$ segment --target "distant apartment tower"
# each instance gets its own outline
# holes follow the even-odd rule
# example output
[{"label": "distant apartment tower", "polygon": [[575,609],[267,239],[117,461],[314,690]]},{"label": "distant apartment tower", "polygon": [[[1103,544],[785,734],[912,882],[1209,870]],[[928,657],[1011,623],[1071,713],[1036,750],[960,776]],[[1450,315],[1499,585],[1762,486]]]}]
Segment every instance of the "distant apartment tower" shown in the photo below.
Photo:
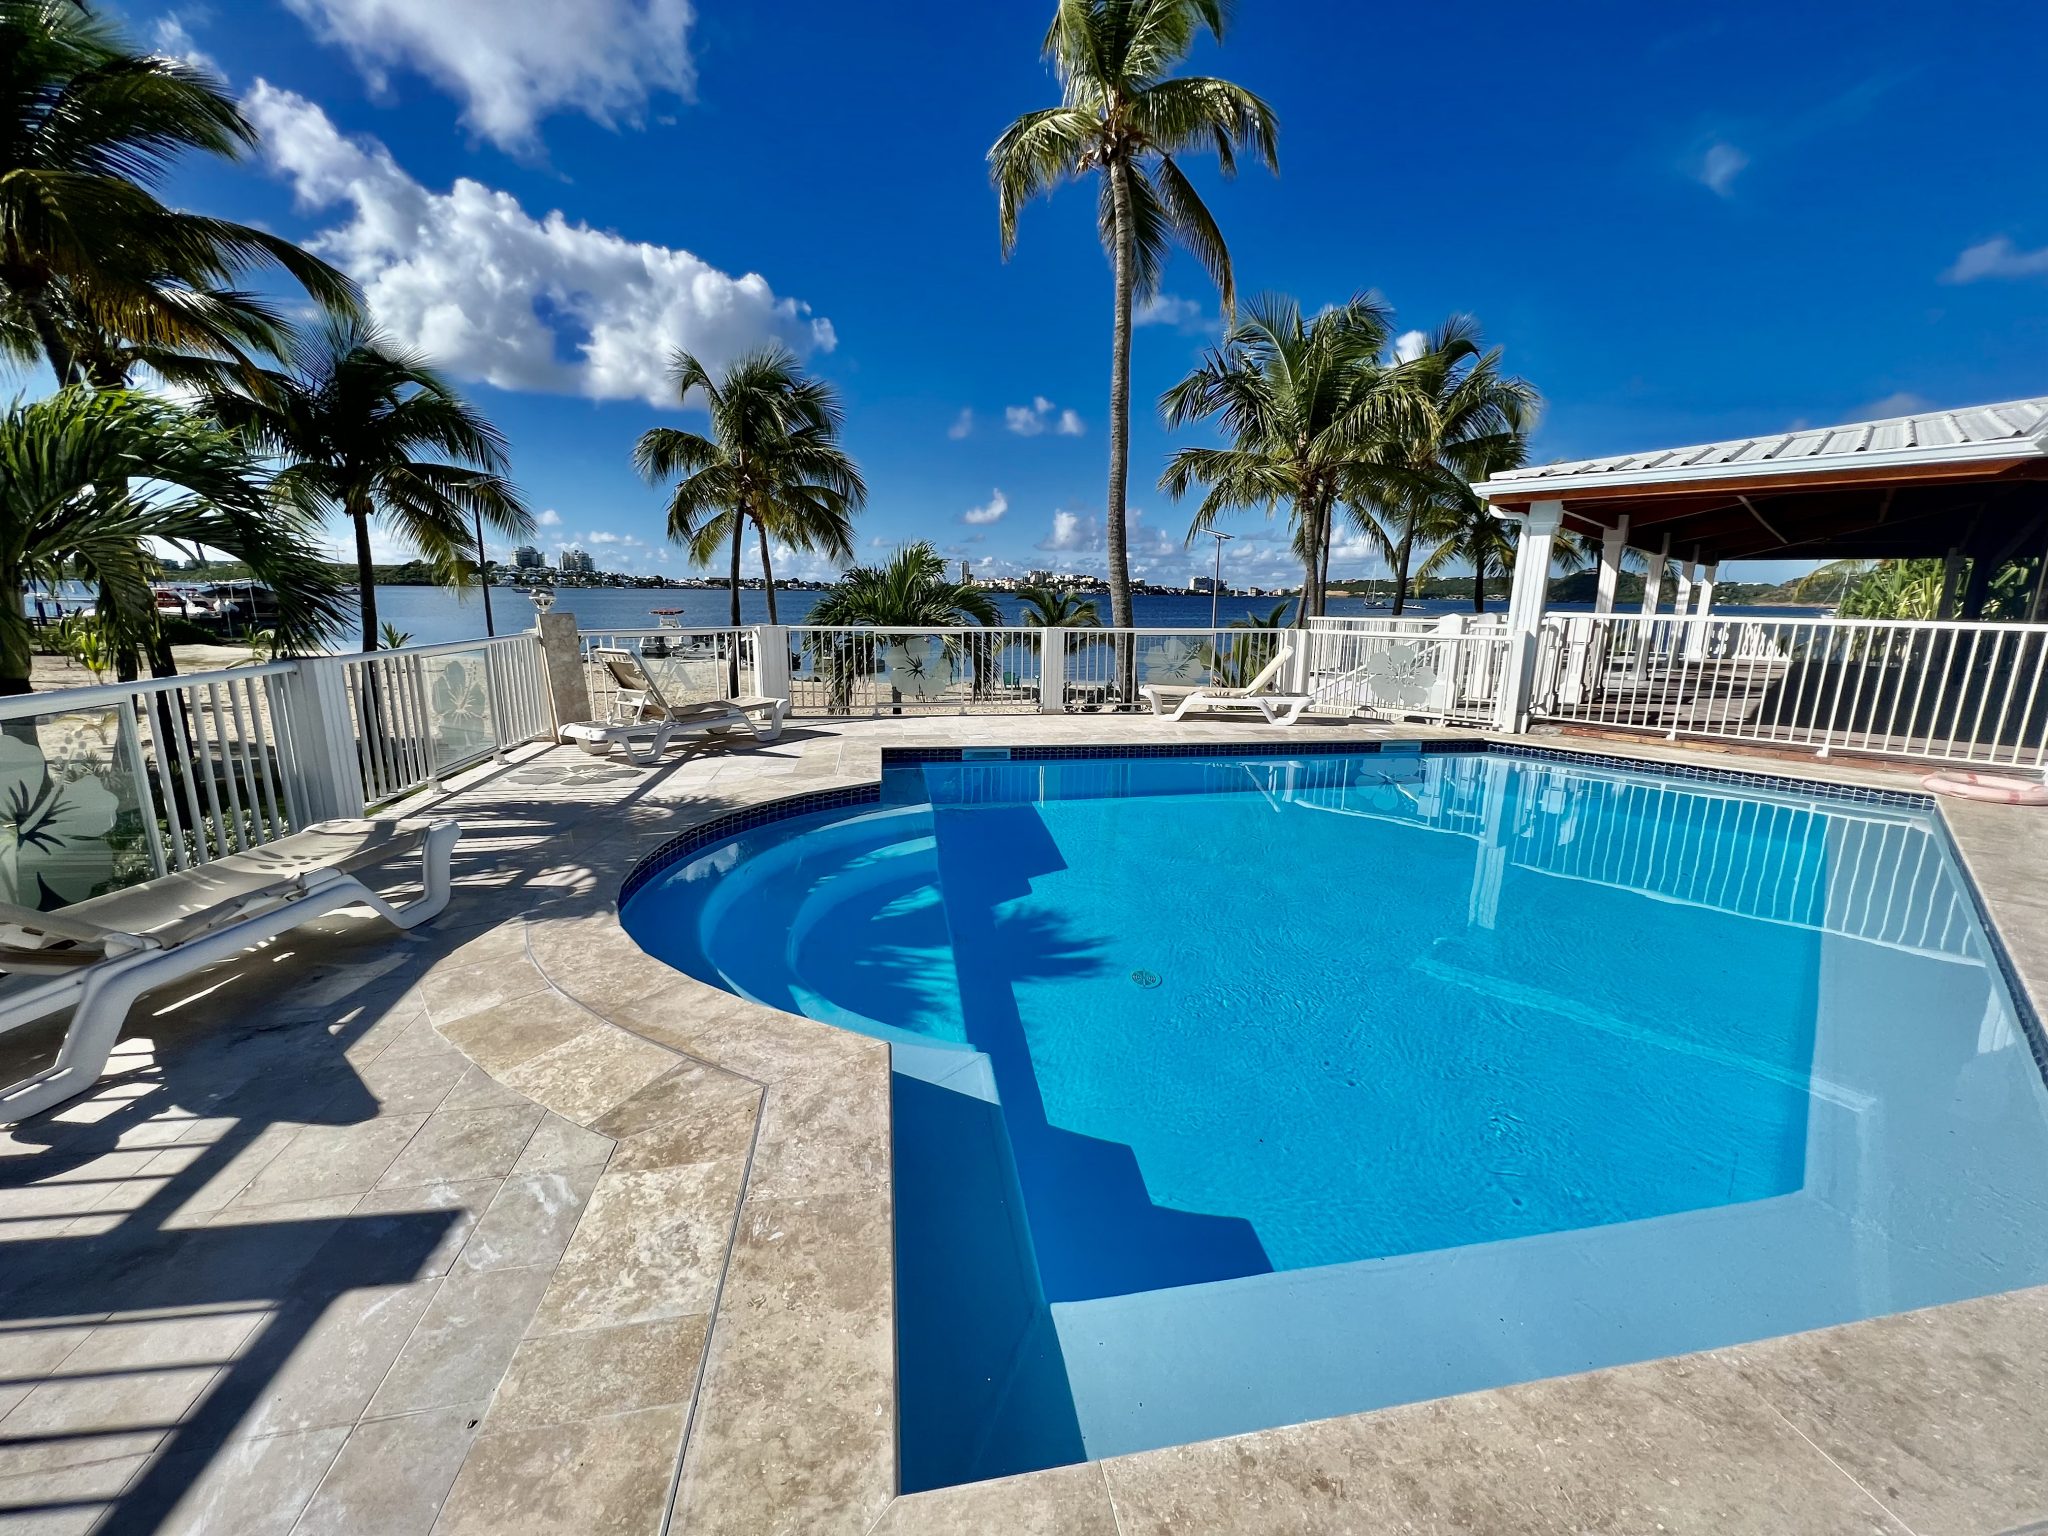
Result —
[{"label": "distant apartment tower", "polygon": [[594,572],[594,561],[591,555],[577,548],[572,547],[562,550],[559,569],[565,574],[589,574]]},{"label": "distant apartment tower", "polygon": [[539,549],[530,545],[522,545],[513,550],[513,563],[517,570],[535,570],[544,568],[545,564],[544,557]]},{"label": "distant apartment tower", "polygon": [[1034,569],[1028,573],[1028,581],[1030,585],[1043,587],[1052,585],[1053,574],[1050,570],[1042,569]]}]

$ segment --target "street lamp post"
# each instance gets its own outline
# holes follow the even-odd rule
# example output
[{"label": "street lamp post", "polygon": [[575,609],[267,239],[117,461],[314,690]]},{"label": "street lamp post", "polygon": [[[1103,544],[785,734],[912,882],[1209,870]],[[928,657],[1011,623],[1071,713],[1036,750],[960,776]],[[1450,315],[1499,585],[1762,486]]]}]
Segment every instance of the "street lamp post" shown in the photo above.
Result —
[{"label": "street lamp post", "polygon": [[1212,686],[1217,680],[1217,671],[1220,664],[1220,645],[1218,641],[1218,606],[1220,591],[1220,562],[1223,545],[1235,536],[1212,528],[1206,531],[1215,541],[1211,594],[1212,598],[1211,632],[1212,656]]}]

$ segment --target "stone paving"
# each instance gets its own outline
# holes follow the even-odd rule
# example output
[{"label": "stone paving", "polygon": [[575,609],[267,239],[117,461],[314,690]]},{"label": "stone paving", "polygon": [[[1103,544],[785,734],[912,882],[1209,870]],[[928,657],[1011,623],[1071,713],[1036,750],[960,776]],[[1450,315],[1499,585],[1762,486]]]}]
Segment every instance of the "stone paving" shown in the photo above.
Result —
[{"label": "stone paving", "polygon": [[[796,724],[777,746],[681,752],[649,771],[553,748],[473,775],[444,804],[466,824],[450,912],[409,935],[343,916],[311,926],[138,1008],[113,1071],[93,1096],[0,1134],[0,1532],[691,1532],[1082,1533],[1377,1531],[1999,1532],[2048,1521],[2048,1294],[2025,1291],[1820,1333],[903,1498],[896,1497],[887,1046],[755,1006],[687,980],[638,951],[616,923],[617,883],[645,852],[692,821],[795,791],[873,779],[883,745],[1428,734],[1409,730],[1023,717]],[[2048,995],[2048,822],[1999,807],[1962,806],[1950,821],[2035,995]],[[1908,785],[1894,770],[1772,762],[1770,771]],[[1725,755],[1600,742],[1593,749],[1733,765]]]}]

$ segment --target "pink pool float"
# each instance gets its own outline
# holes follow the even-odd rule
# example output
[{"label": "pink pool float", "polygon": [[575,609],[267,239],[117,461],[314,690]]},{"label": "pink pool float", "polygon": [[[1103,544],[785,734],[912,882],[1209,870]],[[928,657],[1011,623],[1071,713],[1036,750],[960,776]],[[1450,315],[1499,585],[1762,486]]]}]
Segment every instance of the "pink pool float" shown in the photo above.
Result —
[{"label": "pink pool float", "polygon": [[2048,806],[2048,781],[2016,775],[1950,770],[1927,775],[1921,781],[1925,788],[1936,793],[1987,802],[2034,806]]}]

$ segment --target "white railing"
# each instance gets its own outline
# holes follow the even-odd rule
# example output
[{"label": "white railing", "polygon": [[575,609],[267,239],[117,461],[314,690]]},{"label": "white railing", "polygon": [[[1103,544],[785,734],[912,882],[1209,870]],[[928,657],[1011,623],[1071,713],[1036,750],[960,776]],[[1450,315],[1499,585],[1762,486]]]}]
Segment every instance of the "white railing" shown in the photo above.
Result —
[{"label": "white railing", "polygon": [[2032,769],[2048,765],[2048,625],[1836,619],[1686,618],[1604,615],[1554,616],[1544,622],[1532,708],[1535,717],[1558,722],[1803,748]]},{"label": "white railing", "polygon": [[1036,712],[1040,707],[1046,631],[1029,628],[962,626],[930,629],[802,626],[788,629],[791,658],[789,687],[793,715],[864,716],[946,713]]},{"label": "white railing", "polygon": [[382,804],[438,783],[449,774],[552,730],[539,649],[533,637],[525,634],[340,657],[365,804]]},{"label": "white railing", "polygon": [[1308,635],[1307,690],[1319,712],[1361,713],[1379,719],[1474,725],[1491,723],[1496,713],[1509,654],[1509,640],[1500,632],[1387,632],[1348,628],[1311,629]]},{"label": "white railing", "polygon": [[765,629],[722,627],[714,628],[641,628],[592,631],[581,635],[594,717],[607,720],[615,715],[618,683],[594,655],[598,650],[625,650],[633,653],[668,701],[678,704],[714,699],[764,695],[772,691],[760,665],[760,642]]},{"label": "white railing", "polygon": [[1312,631],[1324,630],[1369,634],[1391,634],[1400,635],[1457,632],[1470,627],[1486,627],[1497,620],[1497,616],[1452,614],[1447,615],[1359,616],[1322,616],[1310,618],[1307,627]]},{"label": "white railing", "polygon": [[551,734],[554,725],[538,641],[525,634],[367,655],[316,657],[169,678],[33,693],[0,699],[0,835],[9,846],[0,861],[0,900],[47,908],[263,845],[324,817],[361,814],[510,747]]}]

